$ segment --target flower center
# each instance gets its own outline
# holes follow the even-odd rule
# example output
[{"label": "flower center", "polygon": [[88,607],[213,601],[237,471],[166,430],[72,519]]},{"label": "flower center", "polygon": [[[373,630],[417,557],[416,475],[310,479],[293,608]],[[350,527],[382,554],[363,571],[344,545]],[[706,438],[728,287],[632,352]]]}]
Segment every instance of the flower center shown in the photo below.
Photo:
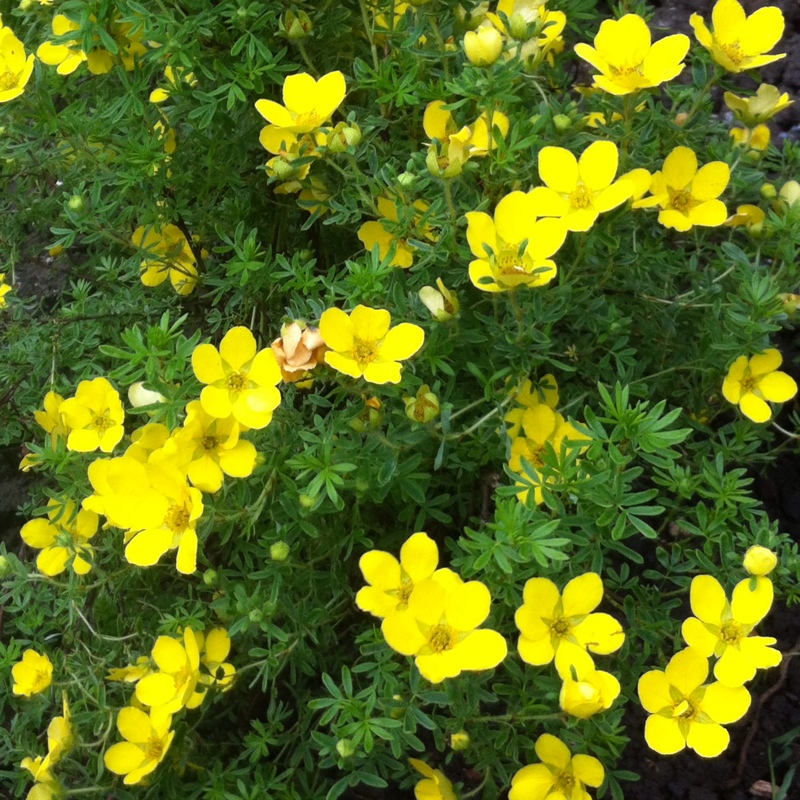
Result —
[{"label": "flower center", "polygon": [[496,266],[501,274],[505,275],[526,274],[523,261],[524,253],[520,253],[520,248],[518,244],[507,244],[502,248],[498,257],[496,257]]},{"label": "flower center", "polygon": [[571,626],[567,619],[561,618],[556,618],[551,622],[550,629],[552,635],[558,638],[563,638],[569,634],[571,630]]},{"label": "flower center", "polygon": [[19,75],[8,70],[0,74],[0,90],[6,91],[14,88],[18,86],[19,80]]},{"label": "flower center", "polygon": [[172,505],[168,510],[164,520],[164,525],[174,533],[183,532],[188,527],[190,520],[190,513],[184,506]]},{"label": "flower center", "polygon": [[398,608],[402,610],[407,608],[408,600],[414,587],[413,582],[405,578],[397,592],[397,595],[399,602]]},{"label": "flower center", "polygon": [[576,781],[572,775],[562,773],[556,783],[556,789],[559,790],[568,797],[575,787]]},{"label": "flower center", "polygon": [[163,754],[163,743],[159,738],[151,737],[146,743],[144,749],[147,757],[150,760],[160,761]]},{"label": "flower center", "polygon": [[721,641],[729,645],[736,644],[743,636],[744,631],[742,625],[732,620],[723,624],[720,631],[720,637]]},{"label": "flower center", "polygon": [[672,716],[683,720],[690,721],[697,715],[698,710],[689,700],[684,699],[673,708]]},{"label": "flower center", "polygon": [[210,435],[205,435],[201,440],[201,446],[205,452],[212,452],[216,450],[219,446],[219,440],[217,437]]},{"label": "flower center", "polygon": [[245,389],[247,384],[247,373],[241,372],[232,372],[227,379],[227,387],[230,392],[236,393]]},{"label": "flower center", "polygon": [[642,76],[642,63],[634,65],[616,66],[612,64],[609,64],[609,68],[612,74],[616,78],[626,78],[632,76]]},{"label": "flower center", "polygon": [[592,193],[590,189],[583,184],[579,184],[570,196],[570,203],[574,208],[583,209],[590,207],[592,204]]},{"label": "flower center", "polygon": [[114,421],[110,419],[109,411],[107,410],[101,414],[93,414],[92,426],[99,435],[101,435],[114,426]]},{"label": "flower center", "polygon": [[737,42],[734,42],[720,45],[720,48],[730,61],[739,66],[744,63],[746,57],[742,50],[741,45]]},{"label": "flower center", "polygon": [[758,385],[758,381],[754,376],[743,377],[740,382],[741,386],[742,394],[744,394],[755,391]]},{"label": "flower center", "polygon": [[41,670],[36,670],[33,683],[34,687],[43,687],[47,685],[50,676],[47,671]]},{"label": "flower center", "polygon": [[319,114],[314,110],[310,111],[296,115],[295,122],[295,126],[307,128],[314,128],[318,127],[322,120]]},{"label": "flower center", "polygon": [[681,213],[686,215],[693,205],[693,201],[690,191],[686,190],[682,190],[674,193],[671,198],[671,207]]},{"label": "flower center", "polygon": [[377,342],[355,338],[354,341],[353,352],[355,360],[361,365],[370,363],[377,357]]},{"label": "flower center", "polygon": [[439,624],[431,629],[428,635],[428,643],[433,652],[440,653],[452,649],[456,643],[454,632],[448,625]]}]

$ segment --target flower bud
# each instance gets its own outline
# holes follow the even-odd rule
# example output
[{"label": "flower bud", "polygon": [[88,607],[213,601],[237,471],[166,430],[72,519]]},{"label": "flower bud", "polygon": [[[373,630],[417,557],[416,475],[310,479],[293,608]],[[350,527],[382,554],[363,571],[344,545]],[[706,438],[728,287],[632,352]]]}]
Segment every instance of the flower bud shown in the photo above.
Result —
[{"label": "flower bud", "polygon": [[467,749],[470,744],[470,736],[465,730],[461,730],[450,735],[450,746],[455,751],[462,751]]},{"label": "flower bud", "polygon": [[284,32],[289,40],[294,41],[306,38],[312,30],[313,26],[309,16],[303,11],[295,12],[288,10],[279,24],[280,30]]},{"label": "flower bud", "polygon": [[19,5],[19,9],[24,12],[29,10],[36,5],[35,0],[21,0]]},{"label": "flower bud", "polygon": [[760,194],[762,198],[770,200],[777,198],[777,191],[774,185],[770,183],[763,183],[760,189]]},{"label": "flower bud", "polygon": [[791,317],[800,312],[800,295],[791,293],[783,293],[778,295],[778,298],[782,304],[784,313],[785,313]]},{"label": "flower bud", "polygon": [[264,617],[263,613],[261,609],[253,609],[249,612],[248,617],[249,621],[253,623],[260,623]]},{"label": "flower bud", "polygon": [[316,502],[314,498],[302,492],[299,496],[299,500],[300,504],[303,508],[312,508]]},{"label": "flower bud", "polygon": [[343,738],[337,741],[336,749],[341,758],[346,759],[351,757],[356,753],[356,748],[351,739]]},{"label": "flower bud", "polygon": [[438,415],[440,410],[439,401],[436,395],[431,392],[429,385],[422,385],[418,391],[416,397],[405,397],[404,401],[406,408],[406,415],[412,421],[423,423],[427,423],[434,419]]},{"label": "flower bud", "polygon": [[562,114],[558,114],[553,118],[553,122],[556,129],[557,130],[562,133],[568,130],[572,126],[572,122],[571,118],[566,115]]},{"label": "flower bud", "polygon": [[0,554],[0,577],[3,577],[8,574],[11,570],[11,566],[9,561],[6,556]]},{"label": "flower bud", "polygon": [[451,160],[449,156],[449,147],[445,146],[441,152],[436,145],[431,144],[428,149],[426,160],[426,165],[433,176],[439,178],[446,179],[454,177],[461,173],[463,162],[461,158]]},{"label": "flower bud", "polygon": [[461,4],[457,5],[455,9],[455,18],[459,25],[473,31],[484,21],[489,10],[489,2],[480,2],[469,11]]},{"label": "flower bud", "polygon": [[308,373],[321,363],[326,347],[317,327],[308,326],[304,321],[300,320],[281,326],[281,337],[272,342],[271,347],[282,373],[284,382],[296,382],[309,377]]},{"label": "flower bud", "polygon": [[397,181],[400,186],[404,189],[409,190],[413,188],[417,180],[417,176],[413,173],[409,172],[403,172],[398,176]]},{"label": "flower bud", "polygon": [[269,549],[270,557],[273,561],[281,562],[286,560],[290,553],[290,547],[285,541],[279,541],[272,544]]},{"label": "flower bud", "polygon": [[291,160],[283,156],[276,156],[267,163],[267,175],[281,181],[286,181],[296,176],[297,171]]},{"label": "flower bud", "polygon": [[522,14],[514,12],[509,19],[508,31],[512,38],[519,41],[527,41],[529,38],[529,29],[528,22]]},{"label": "flower bud", "polygon": [[206,586],[213,586],[217,584],[218,580],[218,574],[215,570],[208,568],[203,574],[203,581]]},{"label": "flower bud", "polygon": [[444,322],[452,319],[459,313],[460,305],[456,294],[445,287],[441,278],[437,278],[438,290],[429,286],[424,286],[419,292],[420,299],[430,312],[435,320],[439,322]]},{"label": "flower bud", "polygon": [[686,112],[681,112],[675,115],[674,122],[676,126],[682,127],[689,118],[689,114]]},{"label": "flower bud", "polygon": [[503,40],[501,34],[493,26],[482,26],[476,31],[468,31],[464,38],[464,48],[467,57],[472,64],[481,67],[488,67],[495,63],[500,56],[503,49]]},{"label": "flower bud", "polygon": [[778,194],[778,200],[788,207],[792,207],[800,203],[800,183],[794,180],[792,180],[785,183],[781,188]]},{"label": "flower bud", "polygon": [[156,391],[150,390],[145,388],[144,383],[140,381],[133,384],[129,387],[128,394],[129,401],[134,408],[165,402],[165,397]]},{"label": "flower bud", "polygon": [[342,153],[347,151],[348,147],[355,147],[360,143],[362,134],[358,125],[339,122],[335,126],[327,135],[326,144],[330,151],[334,153]]},{"label": "flower bud", "polygon": [[373,397],[366,400],[364,409],[360,414],[349,422],[349,426],[355,431],[363,433],[376,429],[383,423],[384,413],[381,401],[377,398]]},{"label": "flower bud", "polygon": [[756,545],[750,547],[746,552],[743,561],[744,569],[751,575],[759,577],[768,575],[777,566],[777,557],[775,553],[762,546]]},{"label": "flower bud", "polygon": [[69,198],[68,207],[71,211],[75,212],[79,212],[83,210],[85,206],[84,201],[82,197],[78,195],[74,195]]}]

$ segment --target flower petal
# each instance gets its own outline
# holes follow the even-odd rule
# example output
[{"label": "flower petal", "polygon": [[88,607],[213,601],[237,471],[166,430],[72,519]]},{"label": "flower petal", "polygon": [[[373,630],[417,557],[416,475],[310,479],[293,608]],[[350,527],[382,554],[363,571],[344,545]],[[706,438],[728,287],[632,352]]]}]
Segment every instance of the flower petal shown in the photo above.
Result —
[{"label": "flower petal", "polygon": [[104,763],[109,770],[120,775],[126,775],[142,765],[146,758],[144,750],[136,745],[128,742],[122,742],[113,745],[104,753]]},{"label": "flower petal", "polygon": [[713,724],[702,724],[695,722],[690,722],[687,738],[687,745],[699,755],[708,758],[712,758],[721,754],[729,744],[730,738],[729,733],[721,725]]},{"label": "flower petal", "polygon": [[698,170],[692,182],[691,194],[696,199],[702,201],[716,199],[724,191],[730,180],[730,168],[726,163],[719,161],[707,163]]},{"label": "flower petal", "polygon": [[739,402],[740,409],[744,415],[753,421],[759,423],[767,422],[770,419],[772,412],[768,404],[762,399],[749,390],[741,398]]},{"label": "flower petal", "polygon": [[680,730],[677,720],[653,714],[647,718],[645,726],[645,738],[651,749],[663,755],[672,755],[686,748],[686,742]]},{"label": "flower petal", "polygon": [[152,727],[149,716],[143,711],[134,707],[127,706],[120,710],[117,719],[117,726],[120,733],[128,742],[137,743],[145,743],[149,738],[152,731]]},{"label": "flower petal", "polygon": [[321,336],[328,347],[337,352],[352,352],[354,340],[353,335],[353,324],[349,316],[339,308],[329,308],[321,315],[319,328]]},{"label": "flower petal", "polygon": [[507,644],[504,638],[496,631],[487,629],[480,629],[472,632],[451,651],[457,658],[461,670],[479,671],[493,668],[503,661],[507,654]]},{"label": "flower petal", "polygon": [[678,146],[667,156],[664,162],[662,173],[666,182],[670,188],[678,190],[684,189],[690,185],[696,174],[698,164],[696,155],[692,149],[682,146]]},{"label": "flower petal", "polygon": [[409,358],[420,349],[424,341],[424,330],[418,326],[410,323],[401,323],[387,331],[378,351],[381,358],[390,361],[401,361]]},{"label": "flower petal", "polygon": [[545,764],[557,767],[559,771],[564,771],[570,763],[571,759],[571,754],[569,748],[558,738],[550,734],[545,733],[539,736],[535,744],[535,751],[540,760]]},{"label": "flower petal", "polygon": [[580,176],[584,184],[593,191],[600,191],[610,186],[617,172],[619,156],[617,147],[612,141],[601,140],[593,143],[584,151],[579,160],[579,166]]},{"label": "flower petal", "polygon": [[386,591],[400,587],[401,581],[401,571],[400,564],[394,556],[384,551],[372,550],[363,554],[359,561],[359,566],[364,577],[368,584],[382,591]]},{"label": "flower petal", "polygon": [[603,592],[602,580],[597,573],[590,572],[575,578],[568,582],[564,589],[562,599],[564,616],[569,617],[586,615],[593,611],[602,600]]},{"label": "flower petal", "polygon": [[416,619],[413,614],[407,611],[399,611],[391,614],[384,619],[381,628],[387,644],[396,651],[404,655],[411,656],[416,654],[426,644],[427,640],[420,630]]},{"label": "flower petal", "polygon": [[491,598],[488,588],[482,583],[478,581],[470,581],[454,589],[448,596],[445,612],[448,624],[460,631],[471,631],[483,623],[489,614],[491,605]]},{"label": "flower petal", "polygon": [[692,648],[687,648],[674,655],[665,669],[665,675],[670,684],[678,689],[684,697],[690,696],[694,690],[703,684],[709,672],[708,660]]},{"label": "flower petal", "polygon": [[222,366],[220,355],[216,348],[210,344],[202,344],[195,348],[192,354],[192,366],[196,377],[201,383],[210,384],[218,380],[224,379],[225,375]]},{"label": "flower petal", "polygon": [[538,167],[540,178],[551,189],[562,194],[569,194],[575,190],[579,179],[579,167],[578,162],[573,154],[564,148],[551,146],[545,146],[538,154]]},{"label": "flower petal", "polygon": [[[403,545],[400,552],[400,563],[405,571],[415,584],[431,576],[437,568],[439,556],[437,544],[425,532],[419,532],[412,535]],[[362,565],[362,572],[367,576]],[[368,581],[375,585],[374,581]]]},{"label": "flower petal", "polygon": [[[770,579],[765,577],[749,577],[739,582],[733,590],[731,608],[734,619],[738,622],[748,625],[754,625],[761,621],[769,611],[772,605],[774,597],[773,585]],[[751,588],[751,583],[755,583],[755,589]]]},{"label": "flower petal", "polygon": [[758,391],[768,400],[772,402],[784,402],[794,397],[797,393],[797,383],[787,374],[780,371],[776,371],[763,376],[758,382]]},{"label": "flower petal", "polygon": [[690,591],[690,601],[693,614],[699,619],[707,623],[719,625],[727,603],[727,599],[724,590],[718,581],[710,575],[700,575],[693,578]]},{"label": "flower petal", "polygon": [[497,253],[498,247],[495,224],[491,216],[483,212],[467,212],[465,216],[468,223],[466,235],[472,253],[480,259],[486,259],[488,255],[485,245],[490,248],[490,252]]}]

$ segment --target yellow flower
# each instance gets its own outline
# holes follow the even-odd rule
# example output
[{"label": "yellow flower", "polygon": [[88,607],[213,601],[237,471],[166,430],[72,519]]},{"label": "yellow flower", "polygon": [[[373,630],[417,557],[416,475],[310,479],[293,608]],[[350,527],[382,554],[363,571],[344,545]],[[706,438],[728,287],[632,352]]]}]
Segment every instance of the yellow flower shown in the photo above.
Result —
[{"label": "yellow flower", "polygon": [[56,763],[62,756],[70,750],[74,742],[74,733],[66,693],[62,691],[62,702],[63,716],[54,717],[47,728],[48,748],[48,755],[52,763]]},{"label": "yellow flower", "polygon": [[235,667],[226,661],[231,649],[231,640],[226,630],[221,628],[215,628],[206,636],[201,652],[201,662],[209,671],[211,680],[225,692],[232,687],[235,674]]},{"label": "yellow flower", "polygon": [[36,783],[28,793],[26,800],[51,800],[62,795],[60,784],[51,771],[54,762],[49,753],[46,757],[37,756],[34,760],[29,757],[24,758],[20,764],[21,768],[28,770]]},{"label": "yellow flower", "polygon": [[324,356],[326,363],[338,371],[355,378],[363,377],[366,381],[377,384],[398,383],[401,378],[401,366],[399,362],[408,359],[420,349],[424,340],[424,331],[412,323],[403,323],[391,328],[391,317],[387,310],[358,305],[349,315],[337,308],[327,309],[322,315],[319,328],[324,341],[329,349]]},{"label": "yellow flower", "polygon": [[540,151],[538,159],[539,174],[545,186],[532,189],[530,193],[533,203],[534,213],[538,216],[561,218],[569,231],[588,231],[600,214],[615,208],[631,198],[634,187],[623,179],[614,181],[617,170],[619,153],[616,145],[609,141],[596,141],[585,150],[578,161],[573,154],[564,148],[547,146]]},{"label": "yellow flower", "polygon": [[168,87],[159,87],[152,91],[149,97],[151,103],[158,104],[167,100],[170,96],[173,89],[177,88],[182,80],[191,87],[197,86],[197,80],[192,72],[183,67],[174,68],[168,65],[163,72],[168,83]]},{"label": "yellow flower", "polygon": [[499,31],[491,25],[482,25],[475,31],[469,31],[465,34],[463,43],[466,56],[471,63],[479,67],[487,67],[495,63],[501,55],[503,48],[503,39]]},{"label": "yellow flower", "polygon": [[195,256],[183,232],[177,226],[169,224],[161,228],[139,226],[130,238],[134,246],[145,251],[141,267],[141,280],[144,285],[150,287],[158,286],[169,277],[175,291],[180,295],[189,295],[193,290],[197,282],[197,272]]},{"label": "yellow flower", "polygon": [[739,226],[751,229],[762,224],[766,218],[765,212],[757,206],[749,204],[744,204],[737,207],[736,213],[727,219],[725,223],[726,226]]},{"label": "yellow flower", "polygon": [[5,283],[5,273],[0,273],[0,308],[5,307],[7,303],[5,295],[12,291],[12,287]]},{"label": "yellow flower", "polygon": [[36,421],[46,432],[50,434],[53,445],[61,438],[67,438],[69,433],[69,429],[61,409],[64,398],[59,395],[55,392],[49,391],[45,396],[43,403],[43,411],[35,411],[34,416]]},{"label": "yellow flower", "polygon": [[793,103],[787,93],[781,93],[777,87],[767,84],[760,84],[755,96],[745,98],[736,95],[731,92],[725,92],[724,97],[725,104],[741,122],[750,127],[763,123],[770,119]]},{"label": "yellow flower", "polygon": [[415,585],[433,576],[438,564],[438,546],[424,531],[413,534],[401,547],[399,562],[392,554],[378,550],[372,550],[363,554],[358,563],[364,578],[369,585],[360,589],[356,597],[356,603],[360,609],[382,618],[395,611],[408,609],[408,600]]},{"label": "yellow flower", "polygon": [[23,43],[18,39],[10,28],[4,26],[0,20],[0,103],[8,102],[22,94],[32,74],[35,59],[32,53],[26,57]]},{"label": "yellow flower", "polygon": [[735,144],[755,151],[762,152],[768,147],[771,136],[769,128],[764,123],[756,126],[751,130],[747,128],[732,128],[729,133]]},{"label": "yellow flower", "polygon": [[419,292],[419,298],[430,312],[435,320],[439,322],[447,322],[459,314],[460,304],[456,293],[446,288],[441,278],[436,278],[438,290],[430,286],[424,286]]},{"label": "yellow flower", "polygon": [[329,121],[334,111],[339,107],[346,93],[345,76],[337,70],[322,76],[318,81],[308,74],[304,73],[287,76],[283,85],[283,105],[267,99],[261,99],[256,102],[256,110],[274,127],[290,133],[308,133],[316,130]]},{"label": "yellow flower", "polygon": [[730,737],[723,725],[738,721],[747,711],[752,700],[745,687],[731,688],[718,682],[708,685],[704,683],[708,675],[708,660],[692,648],[688,648],[673,656],[664,671],[653,670],[640,677],[638,691],[641,703],[649,715],[645,727],[645,738],[649,746],[658,753],[669,755],[679,752],[687,746],[703,757],[716,757],[727,747]]},{"label": "yellow flower", "polygon": [[110,681],[120,681],[130,683],[134,683],[153,672],[152,663],[150,657],[146,656],[139,656],[134,664],[119,668],[111,668],[105,678]]},{"label": "yellow flower", "polygon": [[204,682],[200,670],[200,646],[202,642],[202,634],[197,634],[190,628],[185,628],[183,636],[183,644],[170,636],[159,636],[153,648],[151,656],[159,670],[139,679],[136,688],[136,697],[142,704],[172,715],[185,707],[189,709],[197,708],[205,697],[205,691],[197,691],[198,683]]},{"label": "yellow flower", "polygon": [[67,446],[69,450],[80,452],[91,452],[99,448],[106,453],[111,452],[121,439],[124,433],[124,411],[118,393],[106,378],[98,377],[92,380],[84,380],[79,383],[75,396],[65,400],[60,404],[59,411],[63,415],[67,426],[70,430],[67,440]]},{"label": "yellow flower", "polygon": [[717,580],[707,574],[693,578],[690,595],[692,612],[696,616],[685,619],[682,629],[683,636],[688,645],[707,658],[714,654],[718,659],[714,668],[714,675],[722,684],[735,688],[753,679],[757,670],[777,666],[781,660],[781,653],[771,647],[777,640],[771,637],[749,636],[752,630],[768,612],[773,602],[773,587],[769,578],[744,579],[734,588],[732,599],[728,602],[724,590]]},{"label": "yellow flower", "polygon": [[658,221],[666,227],[685,232],[696,226],[718,226],[724,224],[728,214],[724,203],[717,199],[727,186],[730,179],[730,169],[726,163],[719,161],[710,162],[699,169],[696,155],[691,148],[680,146],[673,149],[664,161],[663,170],[652,175],[651,196],[634,202],[633,208],[661,207]]},{"label": "yellow flower", "polygon": [[496,667],[507,655],[507,645],[503,637],[496,631],[485,629],[475,630],[484,622],[490,611],[491,597],[485,585],[477,581],[463,582],[453,571],[442,569],[435,576],[421,581],[415,585],[408,600],[408,608],[390,613],[382,622],[382,631],[389,646],[404,655],[416,657],[415,662],[422,676],[432,683],[439,683],[446,678],[456,677],[463,671],[481,671]]},{"label": "yellow flower", "polygon": [[569,666],[569,673],[564,677],[559,697],[560,707],[567,713],[578,718],[585,719],[610,708],[620,692],[620,684],[612,674],[595,669],[591,657],[584,651],[578,650],[573,653],[575,659]]},{"label": "yellow flower", "polygon": [[[424,238],[434,243],[438,238],[428,225],[422,223],[422,218],[428,213],[429,205],[421,200],[414,201],[413,208],[416,212],[408,222],[412,230],[399,235],[400,217],[397,201],[386,197],[377,197],[377,208],[383,219],[376,221],[369,221],[361,225],[357,233],[358,237],[370,252],[377,243],[379,248],[380,258],[385,260],[393,244],[396,251],[389,265],[408,269],[413,263],[415,248],[406,241],[409,233],[418,238]],[[386,222],[391,223],[387,227]]]},{"label": "yellow flower", "polygon": [[[87,58],[85,53],[80,48],[80,43],[77,39],[61,44],[55,44],[48,42],[41,44],[37,50],[36,56],[44,63],[51,66],[57,66],[57,72],[61,75],[71,74]],[[74,22],[61,14],[57,14],[52,21],[52,31],[54,36],[59,37],[80,29],[79,23]]]},{"label": "yellow flower", "polygon": [[[509,46],[504,55],[506,61],[518,56],[525,66],[531,69],[539,65],[545,58],[552,65],[554,61],[554,54],[562,51],[564,47],[562,34],[566,24],[566,16],[563,12],[546,9],[544,0],[500,0],[497,5],[496,12],[487,14],[490,23],[509,40]],[[506,28],[500,13],[504,13],[511,27]]]},{"label": "yellow flower", "polygon": [[118,743],[109,748],[104,755],[104,761],[107,768],[116,774],[124,776],[123,782],[127,785],[139,783],[144,777],[152,772],[164,758],[171,744],[175,734],[170,729],[172,718],[170,714],[161,710],[151,709],[149,715],[140,709],[132,707],[126,707],[120,710],[117,719],[118,730],[126,741]]},{"label": "yellow flower", "polygon": [[281,398],[277,385],[281,378],[281,372],[274,354],[269,347],[258,351],[255,337],[246,327],[238,326],[229,330],[220,344],[219,351],[212,344],[201,344],[192,353],[192,364],[195,375],[201,383],[208,384],[202,391],[200,399],[204,410],[211,416],[224,420],[232,414],[240,424],[253,429],[262,429],[271,422],[274,410],[280,404]]},{"label": "yellow flower", "polygon": [[234,477],[242,478],[251,475],[255,467],[257,453],[253,443],[239,438],[240,427],[232,415],[223,420],[211,416],[204,410],[200,401],[190,401],[186,408],[187,417],[182,428],[174,433],[171,439],[164,444],[165,453],[168,457],[181,449],[186,455],[188,477],[192,484],[203,492],[215,493],[221,488],[224,474]]},{"label": "yellow flower", "polygon": [[28,697],[40,693],[49,687],[52,681],[53,665],[47,655],[42,655],[31,649],[27,649],[23,654],[21,660],[12,667],[13,687],[13,694]]},{"label": "yellow flower", "polygon": [[471,251],[477,258],[470,263],[469,274],[472,284],[483,291],[502,292],[523,285],[533,287],[545,285],[556,276],[557,268],[550,258],[562,245],[566,237],[566,225],[559,219],[537,219],[531,196],[517,190],[502,198],[495,209],[494,219],[484,212],[467,212],[466,217],[468,222],[467,237]]},{"label": "yellow flower", "polygon": [[614,95],[624,95],[661,84],[678,76],[684,69],[683,61],[690,44],[688,37],[682,34],[670,35],[651,45],[651,34],[643,18],[634,14],[626,14],[618,20],[604,20],[594,41],[594,48],[582,42],[575,46],[575,53],[602,73],[594,76],[594,86]]},{"label": "yellow flower", "polygon": [[555,377],[548,373],[535,383],[529,379],[522,379],[511,393],[518,406],[507,413],[504,419],[505,423],[509,426],[506,431],[508,435],[512,440],[517,438],[520,434],[525,411],[543,403],[553,410],[558,406],[559,400],[558,386]]},{"label": "yellow flower", "polygon": [[590,572],[570,580],[566,585],[562,596],[554,582],[544,578],[532,578],[525,584],[523,605],[516,611],[515,622],[521,633],[518,646],[521,658],[527,663],[538,666],[549,664],[555,657],[555,666],[562,679],[568,677],[570,665],[587,650],[599,654],[609,654],[619,649],[626,640],[620,623],[606,613],[592,613],[602,600],[603,587],[600,575]]},{"label": "yellow flower", "polygon": [[166,426],[160,423],[149,423],[131,432],[131,439],[132,443],[123,454],[144,464],[148,462],[152,454],[161,450],[163,455],[163,448],[170,437],[170,431]]},{"label": "yellow flower", "polygon": [[110,525],[127,530],[125,556],[129,562],[138,566],[152,566],[169,550],[177,549],[176,565],[179,572],[189,575],[195,571],[198,542],[196,524],[203,511],[202,495],[198,489],[189,486],[184,476],[177,467],[166,461],[150,461],[145,464],[127,455],[120,458],[96,460],[89,466],[88,474],[95,493],[83,501],[83,507],[105,515]]},{"label": "yellow flower", "polygon": [[321,179],[315,176],[311,176],[305,187],[300,192],[297,199],[298,206],[312,214],[325,215],[330,209],[328,202],[333,195]]},{"label": "yellow flower", "polygon": [[776,554],[767,548],[757,545],[753,545],[747,550],[744,557],[743,564],[745,569],[750,575],[760,577],[765,576],[775,569],[778,560]]},{"label": "yellow flower", "polygon": [[29,547],[42,550],[37,559],[37,568],[44,574],[51,577],[62,573],[69,563],[74,572],[79,575],[87,574],[91,569],[91,563],[82,556],[92,557],[92,547],[88,542],[96,533],[99,519],[96,513],[86,510],[79,510],[76,515],[76,505],[70,500],[60,501],[50,497],[48,504],[48,520],[40,518],[29,521],[21,528],[20,535]]},{"label": "yellow flower", "polygon": [[443,772],[432,768],[420,760],[412,758],[408,761],[416,771],[423,775],[424,779],[418,782],[415,787],[415,800],[457,800],[457,796],[454,791],[450,780],[445,776]]},{"label": "yellow flower", "polygon": [[591,800],[583,785],[600,787],[606,774],[600,761],[593,757],[580,754],[572,756],[567,746],[558,738],[549,734],[541,734],[535,744],[535,750],[542,763],[525,766],[513,776],[508,800],[542,800],[546,798],[570,800]]},{"label": "yellow flower", "polygon": [[784,32],[784,21],[782,11],[776,7],[760,8],[748,17],[738,0],[718,0],[712,11],[713,34],[707,27],[700,14],[692,14],[690,21],[698,40],[711,54],[714,61],[728,71],[735,73],[763,66],[783,58],[786,54],[764,55],[777,44]]},{"label": "yellow flower", "polygon": [[782,362],[782,356],[778,350],[772,348],[748,359],[745,355],[739,356],[731,366],[724,380],[722,389],[725,399],[739,407],[743,414],[753,421],[761,423],[769,420],[772,413],[767,401],[781,403],[787,401],[797,394],[797,385],[793,378],[778,369]]}]

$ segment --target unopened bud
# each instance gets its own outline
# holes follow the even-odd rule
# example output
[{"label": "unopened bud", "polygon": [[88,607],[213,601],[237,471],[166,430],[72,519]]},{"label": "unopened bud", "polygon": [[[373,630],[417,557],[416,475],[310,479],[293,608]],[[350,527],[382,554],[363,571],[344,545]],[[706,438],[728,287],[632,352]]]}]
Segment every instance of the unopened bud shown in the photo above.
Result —
[{"label": "unopened bud", "polygon": [[85,206],[84,201],[82,197],[78,195],[73,195],[68,202],[68,207],[71,211],[75,212],[79,212],[83,210]]},{"label": "unopened bud", "polygon": [[271,159],[267,166],[267,170],[270,175],[281,181],[285,181],[289,180],[295,176],[296,170],[292,162],[283,156],[277,156]]},{"label": "unopened bud", "polygon": [[751,547],[747,550],[743,560],[744,567],[749,574],[758,577],[764,576],[770,573],[777,566],[777,557],[775,553],[762,546],[756,545]]},{"label": "unopened bud", "polygon": [[431,392],[429,385],[422,385],[418,391],[416,397],[407,397],[403,399],[406,407],[406,415],[411,420],[420,423],[427,423],[434,419],[439,414],[440,408],[439,401],[436,395]]},{"label": "unopened bud", "polygon": [[496,62],[503,50],[503,42],[501,34],[493,26],[482,26],[476,31],[468,31],[464,38],[464,48],[467,57],[472,64],[481,67],[490,66]]},{"label": "unopened bud", "polygon": [[528,22],[522,14],[515,12],[510,16],[508,29],[511,37],[519,41],[526,41],[529,37],[529,29]]},{"label": "unopened bud", "polygon": [[564,132],[568,130],[572,126],[572,122],[571,118],[566,115],[562,114],[558,114],[553,118],[553,122],[556,129],[560,132]]},{"label": "unopened bud", "polygon": [[316,502],[314,498],[307,494],[303,493],[299,495],[299,501],[301,506],[305,508],[312,508]]},{"label": "unopened bud", "polygon": [[773,184],[769,183],[763,183],[760,189],[760,194],[762,198],[769,200],[773,199],[777,197],[777,189]]},{"label": "unopened bud", "polygon": [[270,557],[273,561],[281,562],[286,560],[290,553],[290,547],[285,541],[279,541],[272,544],[269,549]]},{"label": "unopened bud", "polygon": [[464,729],[450,735],[450,746],[455,751],[462,751],[467,749],[470,744],[470,736]]},{"label": "unopened bud", "polygon": [[408,190],[413,188],[417,180],[417,176],[413,173],[407,171],[400,174],[397,179],[398,184],[404,189]]},{"label": "unopened bud", "polygon": [[164,402],[166,398],[157,391],[146,389],[142,381],[133,384],[129,387],[128,394],[128,399],[132,406],[136,408]]},{"label": "unopened bud", "polygon": [[250,622],[255,623],[260,623],[264,619],[263,613],[261,609],[254,609],[249,612],[248,617]]},{"label": "unopened bud", "polygon": [[213,586],[217,584],[218,580],[218,573],[214,570],[209,568],[204,572],[203,577],[203,581],[205,585],[209,586]]},{"label": "unopened bud", "polygon": [[336,745],[336,749],[341,758],[346,759],[351,757],[356,753],[356,748],[351,739],[343,738],[338,740]]},{"label": "unopened bud", "polygon": [[689,118],[689,114],[686,112],[681,112],[675,115],[674,121],[677,126],[682,127]]},{"label": "unopened bud", "polygon": [[4,577],[6,575],[10,572],[11,568],[10,562],[8,560],[6,556],[0,555],[0,577]]},{"label": "unopened bud", "polygon": [[327,146],[333,153],[342,153],[347,151],[348,147],[355,147],[360,143],[362,135],[358,125],[339,122],[328,134],[326,141]]},{"label": "unopened bud", "polygon": [[288,39],[293,41],[300,40],[307,37],[312,30],[313,26],[309,17],[303,10],[296,13],[290,10],[286,12],[285,16],[281,21],[279,27],[285,32]]}]

